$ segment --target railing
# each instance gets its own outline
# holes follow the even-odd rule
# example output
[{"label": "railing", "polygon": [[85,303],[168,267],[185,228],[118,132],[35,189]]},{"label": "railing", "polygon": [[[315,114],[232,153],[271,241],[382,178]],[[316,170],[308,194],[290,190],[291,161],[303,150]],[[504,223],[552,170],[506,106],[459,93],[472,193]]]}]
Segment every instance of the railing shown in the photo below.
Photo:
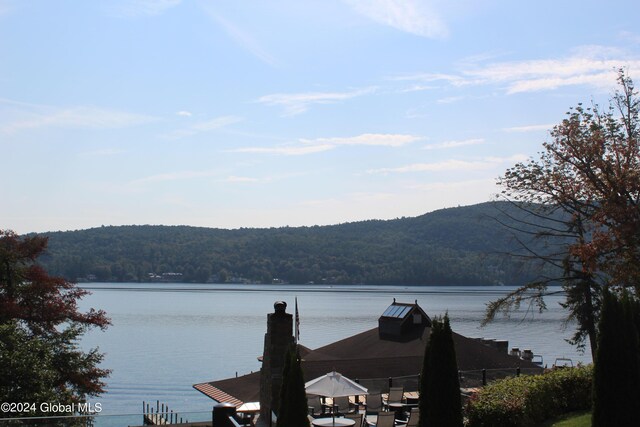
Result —
[{"label": "railing", "polygon": [[[108,415],[104,414],[37,417],[0,418],[0,427],[90,427],[116,427],[141,426],[145,425],[144,414],[120,414]],[[186,412],[179,414],[184,420],[188,418],[189,422],[179,423],[179,419],[173,421],[182,427],[200,427],[204,425],[211,426],[212,414],[211,410],[206,411],[192,412]]]},{"label": "railing", "polygon": [[477,388],[499,379],[514,377],[522,375],[535,375],[544,373],[542,368],[512,368],[510,369],[487,369],[467,371],[459,371],[460,385],[463,388]]},{"label": "railing", "polygon": [[[236,407],[230,404],[219,404],[213,407],[213,411],[195,412],[185,412],[180,414],[183,419],[169,414],[166,418],[161,405],[158,412],[149,406],[149,413],[145,404],[145,413],[139,414],[109,415],[81,415],[37,417],[0,418],[0,427],[117,427],[159,425],[185,427],[246,427],[248,423],[236,414]],[[154,418],[149,418],[149,414],[153,414]]]},{"label": "railing", "polygon": [[415,391],[419,390],[419,375],[413,375],[411,376],[395,377],[379,378],[361,379],[355,380],[360,384],[368,389],[369,393],[387,393],[390,387],[397,387],[401,386],[404,387],[405,391]]},{"label": "railing", "polygon": [[[459,371],[460,386],[463,388],[471,388],[480,387],[498,379],[523,375],[529,375],[542,374],[543,368],[511,368],[509,369],[488,369],[464,371]],[[381,378],[357,379],[357,382],[368,389],[370,393],[387,393],[390,387],[404,387],[405,391],[419,391],[420,375],[413,375],[411,376]]]}]

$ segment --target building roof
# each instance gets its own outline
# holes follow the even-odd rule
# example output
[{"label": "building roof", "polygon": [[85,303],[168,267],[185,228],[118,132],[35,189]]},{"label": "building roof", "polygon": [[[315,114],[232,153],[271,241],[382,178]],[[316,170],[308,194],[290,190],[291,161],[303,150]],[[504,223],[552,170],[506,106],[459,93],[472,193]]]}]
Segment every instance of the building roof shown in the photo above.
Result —
[{"label": "building roof", "polygon": [[244,402],[254,402],[260,400],[260,371],[245,375],[228,379],[192,385],[194,388],[214,400],[221,403],[230,403],[237,407],[241,406]]},{"label": "building roof", "polygon": [[[221,403],[223,402],[230,403],[238,407],[247,402],[254,402],[260,400],[260,371],[240,376],[216,381],[194,384],[193,387],[210,398]],[[313,350],[299,343],[298,348],[299,353],[303,358]],[[262,362],[262,357],[257,358]]]},{"label": "building roof", "polygon": [[193,385],[194,388],[214,400],[218,402],[223,402],[230,403],[238,407],[244,403],[244,402],[220,389],[220,388],[214,386],[210,383],[202,383]]},{"label": "building roof", "polygon": [[[335,342],[314,350],[304,348],[302,364],[305,379],[309,380],[318,377],[334,370],[352,379],[363,379],[397,377],[416,375],[421,372],[424,353],[431,328],[422,323],[404,333],[403,339],[392,339],[380,333],[378,327]],[[465,337],[453,332],[453,337],[459,370],[466,371],[486,369],[527,368],[539,368],[532,363],[484,345],[478,340]],[[228,402],[239,405],[228,400],[220,400],[216,397],[225,398],[220,392],[224,393],[238,401],[246,402],[259,400],[260,380],[260,372],[244,375],[244,376],[194,385],[195,388],[218,402]],[[404,306],[417,306],[412,303]]]}]

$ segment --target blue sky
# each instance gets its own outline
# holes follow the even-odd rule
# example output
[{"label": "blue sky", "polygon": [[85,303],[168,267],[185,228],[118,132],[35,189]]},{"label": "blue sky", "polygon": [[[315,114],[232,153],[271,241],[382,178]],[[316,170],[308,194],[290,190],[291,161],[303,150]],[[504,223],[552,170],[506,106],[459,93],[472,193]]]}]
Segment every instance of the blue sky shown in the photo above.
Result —
[{"label": "blue sky", "polygon": [[0,228],[24,233],[127,224],[182,224],[222,228],[314,225],[418,215],[438,209],[487,201],[498,191],[495,179],[514,163],[538,153],[552,126],[577,102],[605,104],[615,87],[616,68],[625,67],[632,78],[640,79],[640,3],[633,1],[588,1],[303,0],[244,1],[136,0],[0,0]]}]

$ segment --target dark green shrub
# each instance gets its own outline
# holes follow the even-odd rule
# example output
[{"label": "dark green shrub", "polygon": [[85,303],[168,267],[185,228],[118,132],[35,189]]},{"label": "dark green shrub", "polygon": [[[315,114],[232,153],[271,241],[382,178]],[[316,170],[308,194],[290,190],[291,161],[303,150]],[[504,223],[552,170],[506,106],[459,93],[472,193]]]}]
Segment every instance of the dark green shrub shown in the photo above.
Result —
[{"label": "dark green shrub", "polygon": [[591,403],[592,366],[560,369],[541,375],[523,376],[496,381],[486,386],[467,403],[466,412],[469,427],[524,427],[533,426],[564,413],[584,409],[590,409]]}]

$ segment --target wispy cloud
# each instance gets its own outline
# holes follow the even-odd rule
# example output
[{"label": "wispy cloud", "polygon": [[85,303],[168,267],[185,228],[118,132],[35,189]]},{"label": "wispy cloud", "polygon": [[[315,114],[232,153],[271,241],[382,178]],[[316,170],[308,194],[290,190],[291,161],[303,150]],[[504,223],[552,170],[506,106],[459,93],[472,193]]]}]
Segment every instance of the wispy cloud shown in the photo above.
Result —
[{"label": "wispy cloud", "polygon": [[456,87],[472,85],[498,85],[508,94],[552,90],[567,86],[582,85],[590,86],[600,90],[610,91],[617,76],[617,68],[626,67],[631,75],[640,73],[640,60],[635,56],[630,56],[619,50],[601,46],[583,46],[564,57],[549,59],[539,59],[485,63],[477,62],[470,64],[464,64],[460,72],[455,74],[422,73],[408,74],[396,76],[392,80],[426,83],[440,81]]},{"label": "wispy cloud", "polygon": [[439,87],[433,85],[415,84],[412,85],[398,90],[399,93],[405,93],[418,92],[436,89]]},{"label": "wispy cloud", "polygon": [[429,38],[442,38],[447,36],[449,32],[447,27],[444,21],[435,10],[433,1],[423,0],[345,0],[356,12],[378,23],[392,27],[401,31]]},{"label": "wispy cloud", "polygon": [[636,44],[640,44],[640,36],[639,34],[628,31],[622,31],[618,34],[620,38]]},{"label": "wispy cloud", "polygon": [[411,119],[421,119],[429,116],[429,110],[424,107],[425,106],[421,106],[419,107],[411,108],[407,110],[405,114],[406,118]]},{"label": "wispy cloud", "polygon": [[227,19],[226,19],[214,10],[214,4],[208,3],[202,3],[203,8],[206,13],[219,27],[223,29],[228,36],[238,45],[243,49],[247,51],[263,62],[271,66],[276,66],[277,62],[275,58],[263,48],[253,36],[249,33]]},{"label": "wispy cloud", "polygon": [[375,146],[398,147],[423,139],[422,137],[404,134],[376,134],[368,133],[350,137],[335,137],[331,138],[299,139],[297,143],[277,146],[273,147],[248,147],[229,150],[232,152],[282,155],[305,155],[318,153],[334,149],[339,146]]},{"label": "wispy cloud", "polygon": [[322,145],[356,145],[379,146],[398,147],[423,139],[422,137],[405,134],[376,134],[369,133],[351,137],[318,138],[314,139],[300,139],[299,141],[305,144]]},{"label": "wispy cloud", "polygon": [[191,117],[192,115],[192,113],[188,111],[184,110],[182,110],[177,112],[176,111],[176,115],[183,117]]},{"label": "wispy cloud", "polygon": [[195,123],[186,128],[176,130],[165,135],[164,136],[170,139],[178,139],[195,135],[199,133],[217,130],[242,121],[245,120],[241,117],[232,115],[222,116],[208,120]]},{"label": "wispy cloud", "polygon": [[236,123],[241,122],[243,119],[237,116],[222,116],[213,119],[195,124],[192,128],[198,131],[209,131],[214,130]]},{"label": "wispy cloud", "polygon": [[[616,69],[625,64],[619,60],[602,60],[580,57],[571,57],[557,60],[537,60],[507,63],[491,64],[484,68],[466,72],[467,75],[479,82],[505,84],[506,94],[512,94],[545,90],[553,90],[564,86],[583,85],[608,89],[615,81],[617,74]],[[640,61],[633,61],[633,68],[640,68]]]},{"label": "wispy cloud", "polygon": [[125,17],[133,17],[153,15],[159,15],[170,9],[179,5],[183,0],[120,0],[109,4],[110,9],[114,15]]},{"label": "wispy cloud", "polygon": [[522,155],[515,155],[506,158],[496,157],[490,157],[475,161],[469,161],[452,159],[439,162],[423,163],[415,163],[399,167],[372,169],[366,172],[372,174],[410,173],[423,172],[463,171],[478,170],[485,170],[490,169],[502,163],[512,163],[526,160],[526,156]]},{"label": "wispy cloud", "polygon": [[9,4],[6,0],[0,0],[0,16],[6,15],[10,13],[11,8]]},{"label": "wispy cloud", "polygon": [[324,208],[328,206],[343,205],[347,205],[355,203],[380,202],[392,200],[397,194],[385,192],[355,192],[346,194],[341,197],[337,197],[318,199],[314,199],[304,200],[298,203],[302,206],[313,207],[317,206]]},{"label": "wispy cloud", "polygon": [[180,171],[178,172],[171,172],[153,175],[137,179],[130,182],[131,185],[174,181],[214,177],[219,176],[220,173],[216,171]]},{"label": "wispy cloud", "polygon": [[13,120],[0,124],[0,131],[4,133],[12,133],[24,130],[46,127],[93,129],[102,129],[121,128],[150,123],[158,119],[151,116],[101,108],[84,106],[65,108],[38,106],[31,106],[31,108],[12,111]]},{"label": "wispy cloud", "polygon": [[462,96],[454,96],[450,97],[447,97],[439,99],[437,101],[438,104],[448,104],[460,101],[464,99],[464,97]]},{"label": "wispy cloud", "polygon": [[170,172],[152,175],[133,180],[128,184],[128,188],[152,184],[181,181],[204,179],[212,178],[214,182],[229,184],[248,184],[272,181],[274,178],[270,177],[264,178],[258,178],[233,175],[223,176],[223,172],[210,170],[190,170],[182,171]]},{"label": "wispy cloud", "polygon": [[336,147],[333,145],[326,144],[322,145],[311,145],[307,146],[293,145],[287,145],[272,147],[248,147],[229,150],[231,152],[265,154],[270,154],[292,156],[312,154],[330,150]]},{"label": "wispy cloud", "polygon": [[432,182],[416,184],[410,186],[411,189],[423,191],[451,191],[466,190],[480,186],[495,186],[495,178],[490,178],[488,179],[469,180],[450,182]]},{"label": "wispy cloud", "polygon": [[257,102],[270,106],[283,107],[285,116],[291,116],[303,113],[309,109],[312,104],[330,104],[369,94],[375,91],[376,87],[368,87],[366,88],[343,92],[317,92],[295,93],[285,94],[281,93],[266,95],[257,99]]},{"label": "wispy cloud", "polygon": [[532,132],[545,131],[549,130],[553,128],[554,124],[539,124],[541,125],[536,125],[520,126],[504,128],[503,131],[508,132],[521,133]]},{"label": "wispy cloud", "polygon": [[[462,86],[470,84],[464,76],[452,74],[440,73],[404,73],[392,77],[388,77],[388,80],[395,81],[416,81],[426,83],[443,81],[454,86]],[[429,88],[433,88],[437,86],[429,86]]]},{"label": "wispy cloud", "polygon": [[443,143],[430,144],[423,147],[423,149],[427,150],[444,149],[457,148],[457,147],[473,145],[484,144],[485,140],[481,138],[475,139],[462,140],[454,141],[456,140],[441,142]]},{"label": "wispy cloud", "polygon": [[229,176],[223,180],[223,182],[228,183],[254,183],[259,182],[259,179],[255,178],[239,176]]},{"label": "wispy cloud", "polygon": [[367,173],[374,174],[407,173],[414,172],[454,171],[459,170],[476,170],[487,169],[493,166],[494,162],[480,161],[447,160],[442,162],[422,163],[415,163],[403,166],[391,168],[383,168],[368,170]]},{"label": "wispy cloud", "polygon": [[107,149],[102,149],[80,153],[77,155],[85,157],[105,157],[123,154],[127,150],[110,148],[105,148]]}]

